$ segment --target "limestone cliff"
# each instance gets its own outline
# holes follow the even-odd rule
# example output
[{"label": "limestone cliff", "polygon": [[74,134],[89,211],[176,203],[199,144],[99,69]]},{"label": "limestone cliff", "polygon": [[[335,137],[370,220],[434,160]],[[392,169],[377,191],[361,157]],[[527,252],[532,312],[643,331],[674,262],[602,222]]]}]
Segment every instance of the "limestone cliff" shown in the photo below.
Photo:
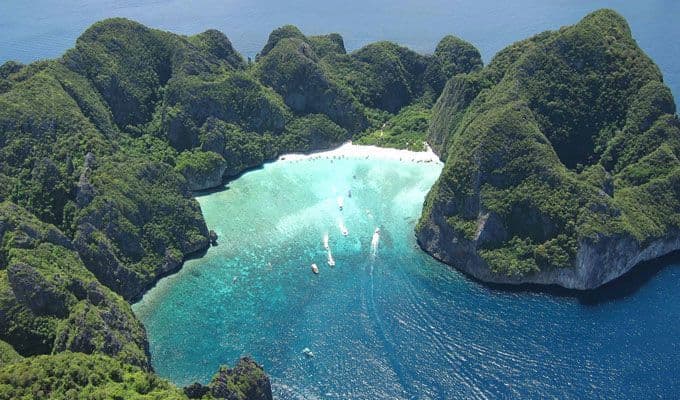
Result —
[{"label": "limestone cliff", "polygon": [[638,48],[624,19],[611,10],[600,10],[589,15],[576,25],[544,33],[515,44],[500,52],[484,70],[452,77],[435,106],[429,134],[434,148],[445,160],[443,172],[426,199],[423,213],[417,227],[417,238],[422,248],[437,258],[482,280],[491,282],[556,284],[569,288],[592,289],[618,277],[640,262],[680,250],[680,126],[671,92],[663,83],[658,67]]}]

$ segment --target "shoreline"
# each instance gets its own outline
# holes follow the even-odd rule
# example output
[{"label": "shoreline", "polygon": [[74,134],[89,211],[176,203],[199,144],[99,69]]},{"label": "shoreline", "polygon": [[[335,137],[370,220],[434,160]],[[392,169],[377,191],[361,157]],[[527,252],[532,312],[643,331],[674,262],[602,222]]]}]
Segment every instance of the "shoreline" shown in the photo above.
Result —
[{"label": "shoreline", "polygon": [[387,160],[392,160],[406,162],[424,162],[428,163],[433,162],[440,163],[442,162],[429,145],[425,142],[426,150],[418,152],[402,149],[374,146],[376,145],[358,145],[348,141],[335,148],[328,150],[324,150],[308,153],[292,153],[282,154],[271,162],[309,160],[325,158],[329,159],[348,158],[369,158]]},{"label": "shoreline", "polygon": [[[443,163],[433,151],[429,144],[425,142],[426,150],[417,152],[409,150],[375,146],[376,145],[357,145],[350,140],[330,149],[314,151],[307,153],[286,153],[258,165],[242,171],[238,174],[224,179],[221,185],[208,189],[192,192],[192,199],[226,190],[228,183],[238,179],[248,172],[261,169],[267,165],[276,162],[280,162],[324,159],[375,159],[406,162],[427,163]],[[127,302],[132,306],[138,304],[143,301],[144,297],[156,287],[162,280],[175,275],[185,268],[187,261],[203,258],[212,246],[208,246],[184,255],[182,261],[177,267],[158,276],[146,286],[139,296]],[[205,218],[201,209],[201,215]]]}]

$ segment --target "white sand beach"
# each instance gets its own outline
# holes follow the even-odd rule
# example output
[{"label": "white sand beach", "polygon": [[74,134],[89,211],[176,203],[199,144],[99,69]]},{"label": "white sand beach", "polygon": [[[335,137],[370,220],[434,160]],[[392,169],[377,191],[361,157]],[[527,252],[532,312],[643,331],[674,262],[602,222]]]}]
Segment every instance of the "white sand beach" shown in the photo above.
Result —
[{"label": "white sand beach", "polygon": [[306,154],[296,153],[285,154],[280,156],[276,161],[296,161],[308,159],[320,159],[325,158],[329,159],[348,158],[365,158],[398,160],[408,162],[441,162],[438,157],[426,143],[426,151],[419,152],[390,148],[367,145],[357,145],[349,141],[334,149]]}]

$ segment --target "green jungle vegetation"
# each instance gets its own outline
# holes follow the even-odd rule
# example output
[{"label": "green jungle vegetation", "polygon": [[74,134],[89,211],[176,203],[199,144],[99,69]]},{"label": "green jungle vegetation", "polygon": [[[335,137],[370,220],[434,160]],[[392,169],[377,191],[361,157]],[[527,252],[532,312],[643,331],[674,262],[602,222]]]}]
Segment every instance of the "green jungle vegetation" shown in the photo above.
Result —
[{"label": "green jungle vegetation", "polygon": [[485,68],[451,78],[433,109],[427,141],[446,159],[444,170],[428,196],[417,230],[420,239],[427,237],[435,225],[451,232],[465,250],[458,257],[479,256],[493,272],[504,275],[520,276],[548,269],[573,267],[580,243],[596,243],[606,237],[631,237],[642,245],[680,230],[680,127],[672,94],[664,83],[659,69],[637,45],[624,18],[610,10],[600,10],[587,16],[577,24],[541,34],[514,44],[498,53]]}]

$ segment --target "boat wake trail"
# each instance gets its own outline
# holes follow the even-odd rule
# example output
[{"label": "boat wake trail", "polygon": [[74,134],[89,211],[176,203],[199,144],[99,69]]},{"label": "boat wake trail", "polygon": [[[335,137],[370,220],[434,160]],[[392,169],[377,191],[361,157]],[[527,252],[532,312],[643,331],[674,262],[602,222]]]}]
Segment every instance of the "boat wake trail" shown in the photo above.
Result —
[{"label": "boat wake trail", "polygon": [[376,228],[371,242],[372,256],[372,260],[368,264],[369,277],[368,280],[367,294],[364,298],[366,299],[365,308],[371,318],[373,331],[383,348],[386,360],[394,373],[403,391],[407,394],[407,398],[418,398],[417,394],[414,390],[412,383],[414,380],[409,370],[403,368],[397,356],[398,350],[393,344],[388,336],[388,332],[378,310],[375,297],[375,282],[374,269],[376,258],[380,229]]},{"label": "boat wake trail", "polygon": [[342,219],[338,219],[338,226],[343,236],[348,236],[349,232],[347,228]]}]

